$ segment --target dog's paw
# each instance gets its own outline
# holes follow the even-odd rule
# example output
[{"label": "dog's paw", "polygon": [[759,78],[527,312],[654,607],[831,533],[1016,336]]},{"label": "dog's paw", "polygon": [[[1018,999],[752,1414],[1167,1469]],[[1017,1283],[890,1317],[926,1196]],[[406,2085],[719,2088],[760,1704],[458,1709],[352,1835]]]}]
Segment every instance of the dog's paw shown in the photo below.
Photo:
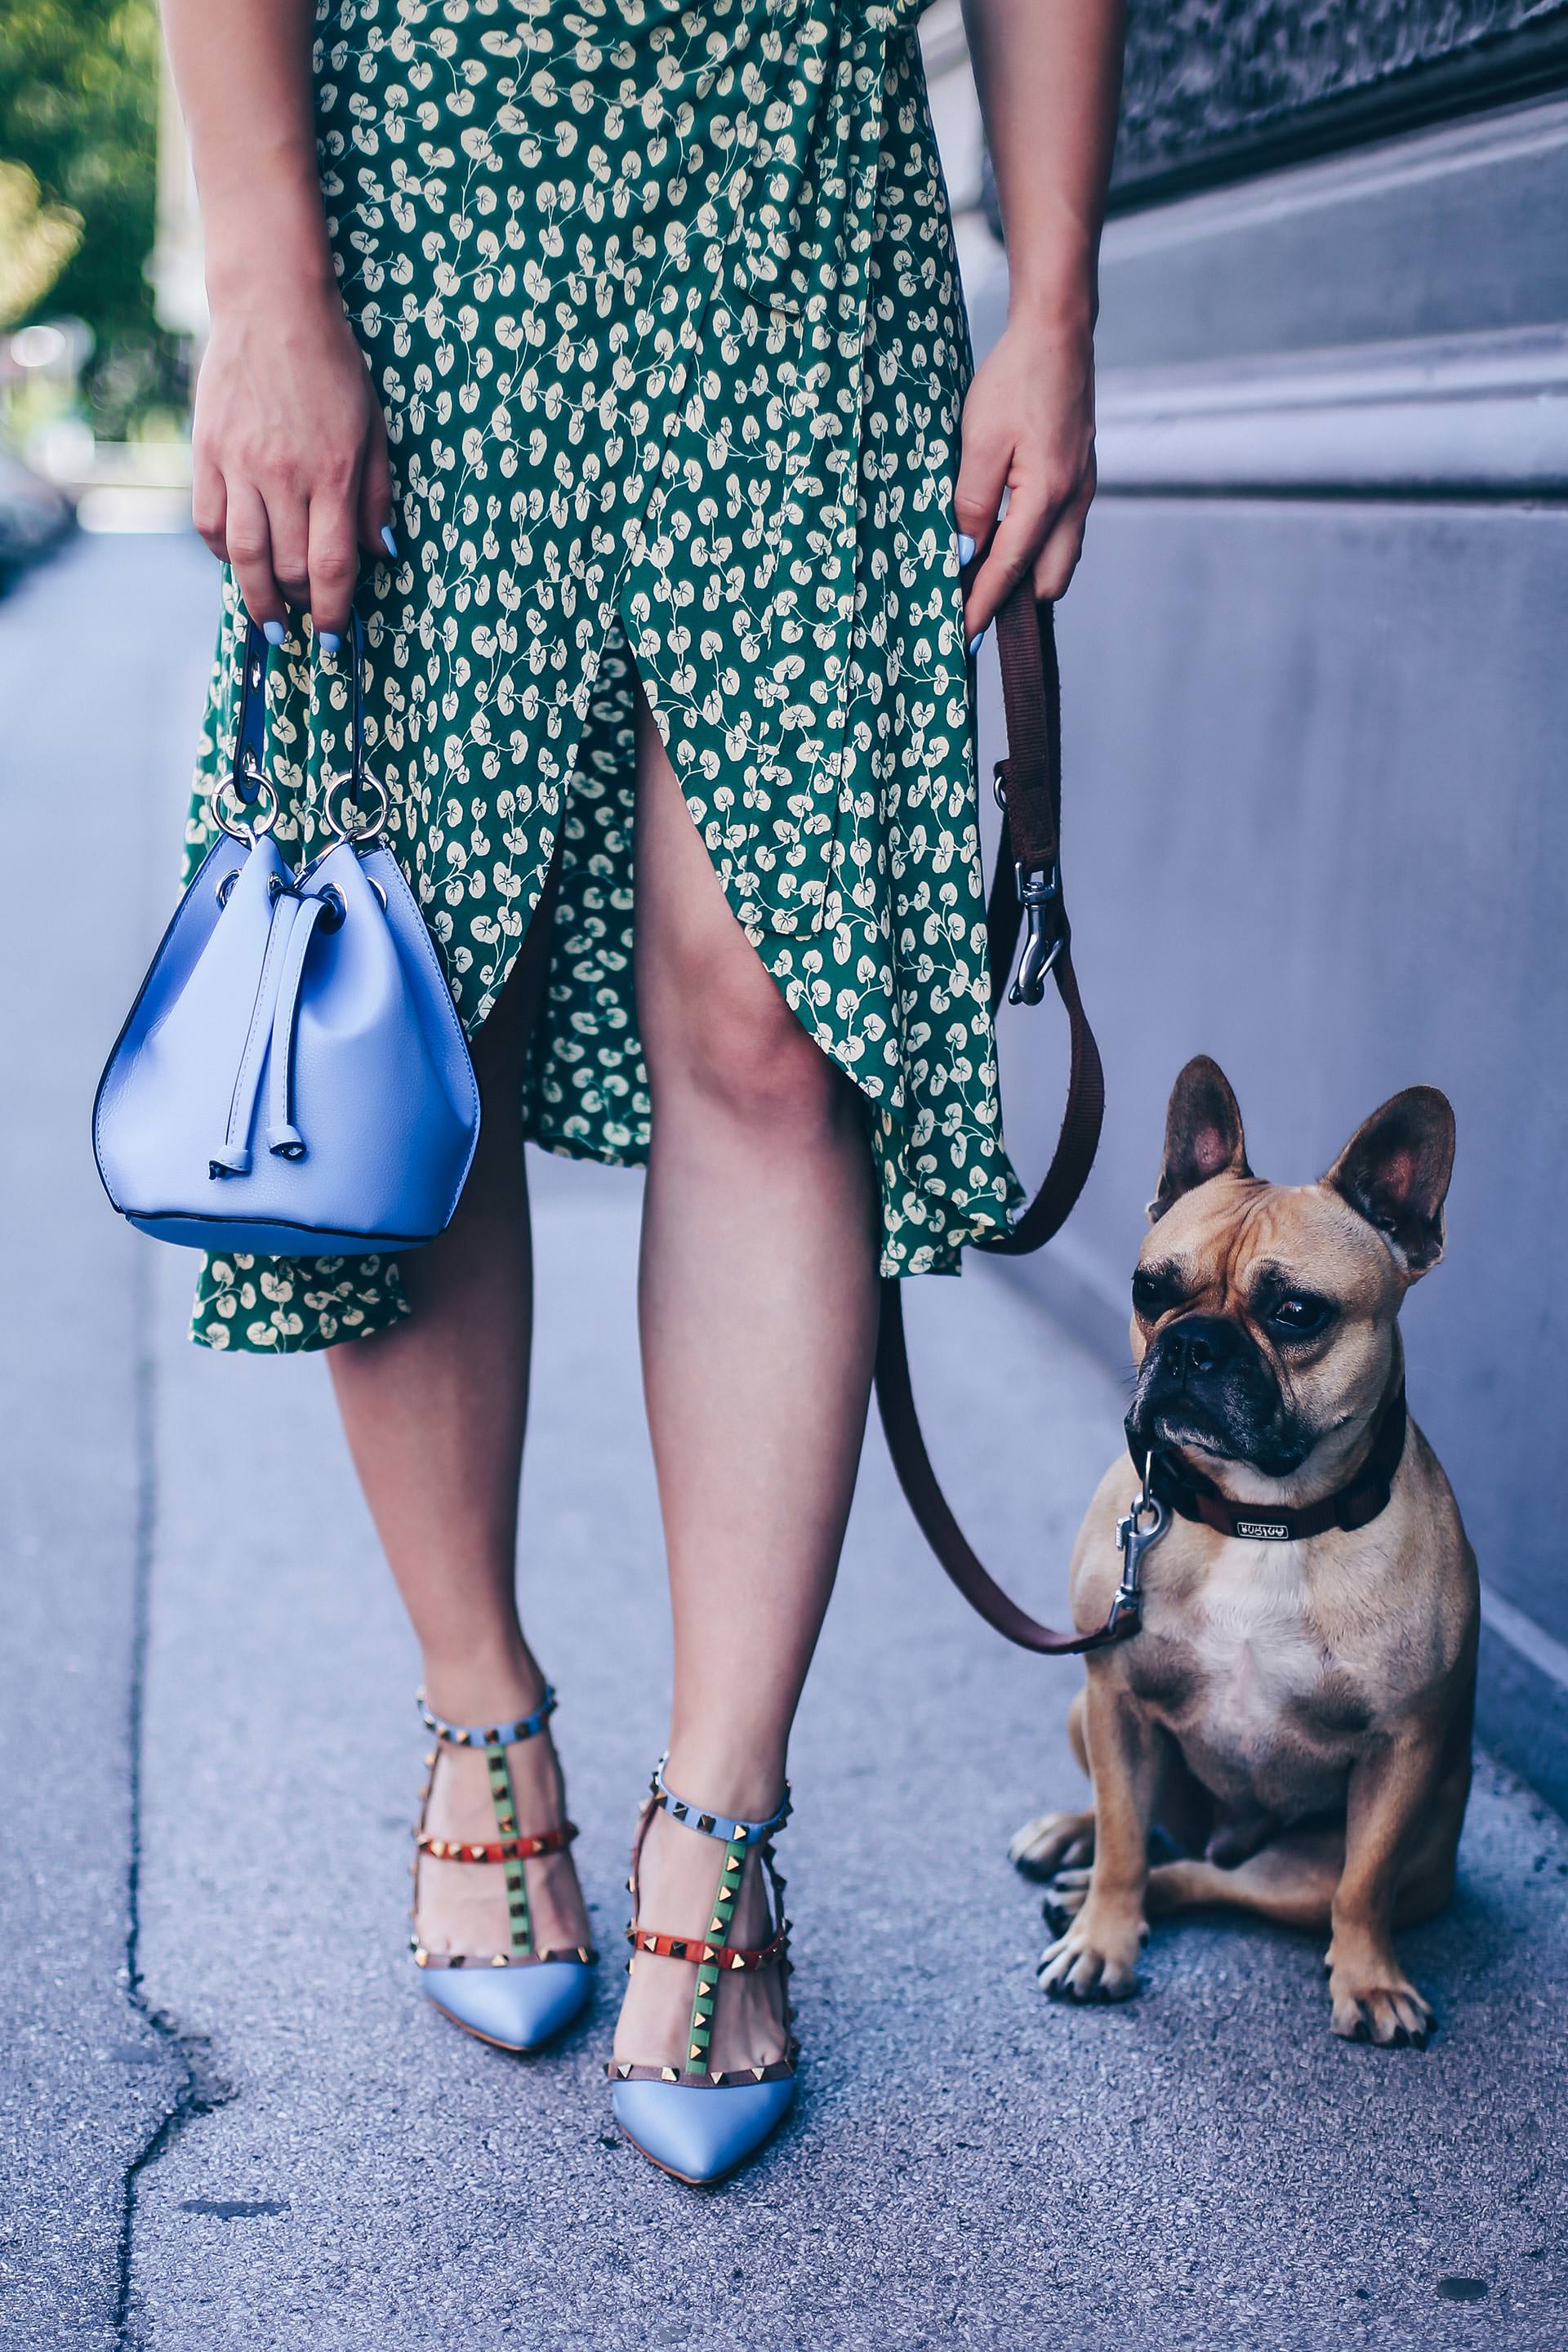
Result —
[{"label": "dog's paw", "polygon": [[1047,1813],[1026,1824],[1014,1835],[1008,1849],[1009,1859],[1026,1876],[1047,1880],[1064,1866],[1088,1864],[1093,1860],[1094,1818],[1092,1811]]},{"label": "dog's paw", "polygon": [[1039,1985],[1050,1997],[1081,2001],[1122,2000],[1138,1991],[1137,1957],[1148,1932],[1145,1922],[1136,1917],[1127,1927],[1109,1923],[1087,1906],[1041,1957],[1037,1972]]},{"label": "dog's paw", "polygon": [[1083,1867],[1059,1869],[1047,1887],[1042,1906],[1043,1917],[1054,1935],[1058,1937],[1066,1934],[1072,1921],[1082,1910],[1092,1877],[1091,1867]]},{"label": "dog's paw", "polygon": [[1377,2046],[1424,2049],[1436,2020],[1430,2005],[1405,1976],[1392,1955],[1370,1955],[1353,1959],[1337,1958],[1331,1950],[1328,1959],[1332,2032],[1342,2038],[1370,2042]]}]

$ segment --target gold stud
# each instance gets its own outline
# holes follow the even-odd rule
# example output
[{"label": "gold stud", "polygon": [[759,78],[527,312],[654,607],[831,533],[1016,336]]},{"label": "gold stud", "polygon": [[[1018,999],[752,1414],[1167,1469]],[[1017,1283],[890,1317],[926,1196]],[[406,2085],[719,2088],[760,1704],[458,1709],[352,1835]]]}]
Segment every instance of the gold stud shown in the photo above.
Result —
[{"label": "gold stud", "polygon": [[694,2042],[691,2046],[689,2052],[689,2057],[692,2062],[700,2061],[704,2054],[703,2048],[699,2044]]},{"label": "gold stud", "polygon": [[721,1916],[715,1916],[710,1923],[710,1935],[723,1935],[725,1923]]},{"label": "gold stud", "polygon": [[437,1750],[432,1749],[425,1754],[423,1760],[426,1769],[434,1769],[437,1759]]},{"label": "gold stud", "polygon": [[743,1969],[746,1965],[742,1955],[737,1954],[731,1958],[730,1964],[731,1970]]},{"label": "gold stud", "polygon": [[755,2080],[760,2082],[764,2078],[765,2067],[762,2065],[754,2065],[752,2070]]},{"label": "gold stud", "polygon": [[489,1964],[493,1967],[503,1967],[508,1965],[507,1956],[499,1954],[493,1956]]},{"label": "gold stud", "polygon": [[617,2062],[616,2072],[623,2079],[629,2077],[631,2071],[631,2062]]},{"label": "gold stud", "polygon": [[422,1968],[427,1965],[428,1954],[425,1949],[416,1946],[414,1954],[416,1964]]},{"label": "gold stud", "polygon": [[644,1939],[644,1949],[657,1954],[658,1937],[653,1935],[647,1935]]},{"label": "gold stud", "polygon": [[677,2082],[679,2078],[678,2071],[675,2067],[666,2066],[661,2069],[661,2079],[669,2082]]}]

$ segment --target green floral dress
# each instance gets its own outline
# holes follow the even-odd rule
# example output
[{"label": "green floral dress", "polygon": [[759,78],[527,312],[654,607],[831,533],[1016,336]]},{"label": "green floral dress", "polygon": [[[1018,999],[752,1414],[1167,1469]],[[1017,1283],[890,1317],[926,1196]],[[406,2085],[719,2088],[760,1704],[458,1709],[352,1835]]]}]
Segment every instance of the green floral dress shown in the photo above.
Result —
[{"label": "green floral dress", "polygon": [[[953,1269],[963,1244],[1005,1226],[1018,1192],[1001,1142],[952,496],[959,416],[971,359],[910,0],[320,0],[313,55],[321,184],[343,298],[388,420],[400,553],[363,578],[369,758],[392,800],[391,842],[421,899],[470,1034],[497,1002],[560,843],[563,866],[547,992],[526,1078],[525,1130],[546,1149],[620,1163],[646,1157],[650,1109],[634,1006],[633,659],[728,902],[802,1024],[860,1089],[879,1180],[885,1274]],[[205,1345],[282,1353],[383,1328],[408,1310],[393,1261],[268,1259],[229,1254],[206,1261],[193,1328]],[[343,767],[348,675],[300,630],[271,662],[267,746],[285,856],[313,849],[324,773]],[[228,583],[188,835],[193,866],[212,837],[206,792],[228,756],[237,711],[236,593]]]}]

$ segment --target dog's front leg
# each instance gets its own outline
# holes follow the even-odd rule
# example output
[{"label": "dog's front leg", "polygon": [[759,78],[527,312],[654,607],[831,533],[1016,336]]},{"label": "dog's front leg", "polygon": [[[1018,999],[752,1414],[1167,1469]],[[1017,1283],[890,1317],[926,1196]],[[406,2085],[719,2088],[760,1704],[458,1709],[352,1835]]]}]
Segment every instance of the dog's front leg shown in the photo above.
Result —
[{"label": "dog's front leg", "polygon": [[1050,1995],[1079,2000],[1122,2000],[1137,1991],[1137,1957],[1147,1934],[1144,1901],[1148,1873],[1148,1843],[1156,1777],[1155,1727],[1126,1688],[1116,1665],[1089,1659],[1084,1728],[1094,1799],[1095,1853],[1089,1887],[1082,1907],[1064,1935],[1046,1950],[1039,1966],[1039,1982]]},{"label": "dog's front leg", "polygon": [[1432,2009],[1405,1974],[1394,1954],[1392,1931],[1394,1902],[1403,1864],[1432,1802],[1441,1773],[1443,1745],[1435,1729],[1417,1722],[1360,1759],[1352,1768],[1348,1792],[1345,1862],[1331,1906],[1331,1941],[1327,1954],[1333,2032],[1346,2038],[1424,2047],[1433,2019]]}]

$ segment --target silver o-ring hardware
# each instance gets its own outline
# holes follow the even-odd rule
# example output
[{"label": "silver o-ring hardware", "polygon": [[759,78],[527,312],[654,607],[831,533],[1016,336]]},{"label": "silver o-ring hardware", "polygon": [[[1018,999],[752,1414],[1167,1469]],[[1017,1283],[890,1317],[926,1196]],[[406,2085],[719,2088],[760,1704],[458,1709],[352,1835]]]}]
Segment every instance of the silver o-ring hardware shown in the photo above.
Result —
[{"label": "silver o-ring hardware", "polygon": [[226,908],[234,887],[239,877],[239,868],[231,869],[223,876],[216,884],[216,894],[220,908]]},{"label": "silver o-ring hardware", "polygon": [[[328,828],[342,840],[362,843],[378,836],[384,829],[389,808],[389,795],[381,782],[366,768],[362,768],[357,779],[350,772],[328,780],[323,799],[323,816]],[[341,812],[346,802],[368,810],[372,804],[365,795],[367,786],[374,796],[374,813],[361,824],[350,826]]]},{"label": "silver o-ring hardware", "polygon": [[346,919],[346,905],[342,896],[336,888],[330,886],[313,894],[322,905],[323,912],[318,922],[318,930],[330,933],[340,929]]},{"label": "silver o-ring hardware", "polygon": [[279,812],[279,797],[273,786],[264,776],[255,775],[250,779],[257,786],[258,803],[255,814],[247,820],[231,818],[225,811],[225,801],[235,782],[234,778],[226,778],[215,787],[210,796],[209,804],[214,820],[226,835],[251,846],[271,833]]}]

